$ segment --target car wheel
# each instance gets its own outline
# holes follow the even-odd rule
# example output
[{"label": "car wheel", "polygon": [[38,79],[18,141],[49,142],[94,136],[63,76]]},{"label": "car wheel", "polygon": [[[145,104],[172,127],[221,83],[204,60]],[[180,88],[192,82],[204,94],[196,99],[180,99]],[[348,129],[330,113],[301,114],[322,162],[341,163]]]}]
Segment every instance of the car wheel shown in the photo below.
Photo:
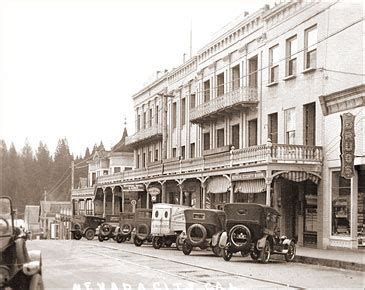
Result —
[{"label": "car wheel", "polygon": [[90,228],[86,230],[84,236],[85,234],[85,238],[88,240],[93,240],[95,236],[95,230]]},{"label": "car wheel", "polygon": [[123,234],[124,235],[128,235],[132,232],[133,228],[133,226],[129,223],[125,223],[121,225],[120,228],[120,229]]},{"label": "car wheel", "polygon": [[224,260],[226,261],[230,261],[230,260],[232,257],[233,253],[228,250],[230,249],[226,248],[223,248],[223,252],[222,255]]},{"label": "car wheel", "polygon": [[120,234],[118,234],[115,239],[117,243],[120,243],[125,242],[126,238],[126,237]]},{"label": "car wheel", "polygon": [[260,251],[260,256],[259,256],[261,263],[267,263],[269,261],[271,252],[270,244],[268,240],[266,240],[264,248]]},{"label": "car wheel", "polygon": [[104,241],[104,238],[99,232],[98,239],[101,243],[102,242]]},{"label": "car wheel", "polygon": [[43,280],[42,282],[42,277],[41,275],[37,273],[32,276],[29,285],[29,290],[42,290],[44,289]]},{"label": "car wheel", "polygon": [[153,247],[156,249],[160,249],[162,246],[162,238],[157,236],[153,238],[152,243]]},{"label": "car wheel", "polygon": [[216,246],[212,248],[212,250],[215,256],[220,257],[223,255],[222,249],[218,246]]},{"label": "car wheel", "polygon": [[234,246],[239,249],[245,248],[246,246],[250,244],[251,240],[251,232],[249,228],[244,225],[236,225],[230,230],[229,235],[229,239]]},{"label": "car wheel", "polygon": [[136,235],[139,239],[143,240],[148,239],[150,232],[149,226],[147,224],[143,223],[141,224],[139,224],[136,228]]},{"label": "car wheel", "polygon": [[183,243],[184,241],[182,237],[178,236],[176,240],[176,246],[177,250],[182,251],[183,247]]},{"label": "car wheel", "polygon": [[240,251],[242,257],[246,257],[251,253],[249,251]]},{"label": "car wheel", "polygon": [[109,236],[112,232],[112,226],[110,224],[106,223],[102,224],[100,227],[100,231],[103,236]]},{"label": "car wheel", "polygon": [[172,246],[173,242],[173,240],[169,239],[168,240],[167,239],[165,243],[166,247],[170,248]]},{"label": "car wheel", "polygon": [[139,239],[137,236],[134,238],[134,242],[135,246],[139,247],[143,244],[143,240]]},{"label": "car wheel", "polygon": [[256,249],[250,252],[250,254],[251,258],[255,261],[257,261],[260,255],[260,254]]},{"label": "car wheel", "polygon": [[77,232],[73,232],[73,238],[76,240],[80,240],[82,237],[82,233],[79,231],[75,231]]},{"label": "car wheel", "polygon": [[[207,231],[205,227],[203,225],[199,224],[194,224],[190,226],[187,231],[187,238],[188,238],[190,243],[194,246],[198,246],[200,245],[206,240],[207,236]],[[197,231],[200,231],[201,235],[197,236]]]},{"label": "car wheel", "polygon": [[285,260],[288,262],[290,262],[294,260],[296,252],[296,246],[294,242],[292,242],[294,241],[290,242],[287,254],[285,254]]},{"label": "car wheel", "polygon": [[183,243],[182,248],[183,253],[186,255],[190,255],[191,252],[193,248],[193,246],[187,243],[186,239]]}]

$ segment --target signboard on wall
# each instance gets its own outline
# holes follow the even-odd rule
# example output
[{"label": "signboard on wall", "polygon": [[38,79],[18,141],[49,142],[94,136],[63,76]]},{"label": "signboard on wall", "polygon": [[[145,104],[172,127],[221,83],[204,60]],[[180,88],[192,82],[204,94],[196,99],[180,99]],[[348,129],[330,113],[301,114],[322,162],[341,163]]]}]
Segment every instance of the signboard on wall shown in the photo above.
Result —
[{"label": "signboard on wall", "polygon": [[142,184],[133,184],[129,185],[123,185],[123,191],[127,191],[131,192],[135,191],[139,192],[140,191],[144,191],[145,189],[144,185]]},{"label": "signboard on wall", "polygon": [[354,126],[355,116],[350,113],[345,113],[341,115],[341,137],[340,148],[341,156],[340,154],[341,164],[341,176],[347,179],[351,179],[354,175],[354,163],[355,141],[355,137]]}]

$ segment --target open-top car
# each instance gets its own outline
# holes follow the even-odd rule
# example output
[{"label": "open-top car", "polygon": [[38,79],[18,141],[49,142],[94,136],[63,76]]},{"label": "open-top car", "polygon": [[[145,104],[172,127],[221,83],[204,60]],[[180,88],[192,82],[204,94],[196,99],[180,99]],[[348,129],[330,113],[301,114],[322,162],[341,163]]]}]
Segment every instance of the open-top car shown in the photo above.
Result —
[{"label": "open-top car", "polygon": [[186,206],[173,204],[162,203],[158,203],[153,205],[152,219],[151,228],[151,233],[153,237],[152,242],[153,248],[158,249],[163,246],[170,247],[174,242],[179,250],[179,244],[176,239],[178,238],[185,228],[185,219],[184,210],[190,207]]},{"label": "open-top car", "polygon": [[227,216],[226,225],[226,232],[222,234],[219,244],[223,249],[223,256],[224,260],[229,261],[232,257],[233,253],[240,252],[242,256],[250,255],[253,260],[260,260],[263,264],[268,262],[271,254],[280,254],[285,256],[286,261],[291,261],[294,259],[296,250],[295,241],[287,238],[286,236],[279,236],[279,221],[280,215],[278,211],[271,207],[259,204],[249,203],[232,203],[225,205],[224,210]]},{"label": "open-top car", "polygon": [[152,210],[151,209],[147,209],[137,208],[135,212],[135,217],[134,221],[135,229],[134,243],[136,246],[140,246],[145,242],[152,242],[151,227]]},{"label": "open-top car", "polygon": [[220,256],[221,254],[221,250],[219,247],[219,240],[220,236],[224,230],[225,226],[226,217],[225,212],[221,210],[209,209],[199,209],[192,208],[188,209],[185,209],[186,234],[183,241],[183,245],[182,250],[185,255],[189,255],[194,247],[198,247],[204,249],[211,247],[215,255]]},{"label": "open-top car", "polygon": [[71,220],[72,224],[71,232],[74,239],[79,240],[83,237],[84,237],[89,240],[95,239],[94,238],[96,233],[96,229],[103,223],[105,222],[105,218],[97,217],[99,216],[95,216],[75,215],[77,216],[73,216]]},{"label": "open-top car", "polygon": [[7,197],[0,197],[0,253],[1,257],[0,262],[0,289],[43,289],[42,272],[42,263],[40,251],[28,251],[26,245],[27,235],[18,228],[14,226],[14,211],[13,211],[11,199]]}]

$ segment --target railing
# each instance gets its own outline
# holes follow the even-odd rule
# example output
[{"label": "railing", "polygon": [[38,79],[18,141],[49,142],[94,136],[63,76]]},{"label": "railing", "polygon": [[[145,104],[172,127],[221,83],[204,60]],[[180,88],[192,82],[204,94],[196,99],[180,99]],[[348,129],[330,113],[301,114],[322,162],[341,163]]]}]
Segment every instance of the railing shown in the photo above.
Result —
[{"label": "railing", "polygon": [[190,111],[190,118],[192,121],[214,113],[226,108],[230,107],[236,104],[247,102],[258,102],[258,94],[256,88],[242,87],[244,88],[239,88],[225,94],[221,96],[211,99],[211,100],[196,107]]},{"label": "railing", "polygon": [[162,136],[162,128],[161,124],[155,124],[151,127],[145,128],[140,130],[134,134],[130,136],[126,137],[126,144],[129,145],[136,143],[149,138],[160,135]]},{"label": "railing", "polygon": [[94,194],[94,187],[89,187],[85,188],[73,189],[71,192],[72,197],[82,197],[92,195]]},{"label": "railing", "polygon": [[241,149],[233,150],[191,159],[166,161],[158,164],[153,164],[148,167],[123,172],[107,176],[102,176],[98,178],[98,183],[102,184],[107,181],[111,183],[115,182],[119,182],[137,179],[142,179],[146,177],[152,177],[192,172],[200,172],[215,169],[264,163],[292,163],[315,164],[321,164],[323,157],[323,152],[322,147],[314,146],[293,145],[281,144],[276,144],[266,143],[268,144],[248,147]]}]

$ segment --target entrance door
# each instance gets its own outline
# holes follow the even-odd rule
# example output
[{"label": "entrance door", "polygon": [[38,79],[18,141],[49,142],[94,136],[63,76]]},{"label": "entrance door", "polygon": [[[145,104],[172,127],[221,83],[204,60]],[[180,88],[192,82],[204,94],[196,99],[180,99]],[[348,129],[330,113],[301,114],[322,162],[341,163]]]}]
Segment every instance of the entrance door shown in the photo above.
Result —
[{"label": "entrance door", "polygon": [[253,146],[257,145],[257,119],[253,119],[248,122],[249,132],[249,146]]},{"label": "entrance door", "polygon": [[297,213],[298,201],[298,185],[294,182],[283,179],[282,183],[281,198],[281,214],[282,212],[281,221],[281,235],[285,235],[289,238],[293,238],[298,239],[297,228],[296,229],[297,221],[297,217],[298,211]]}]

